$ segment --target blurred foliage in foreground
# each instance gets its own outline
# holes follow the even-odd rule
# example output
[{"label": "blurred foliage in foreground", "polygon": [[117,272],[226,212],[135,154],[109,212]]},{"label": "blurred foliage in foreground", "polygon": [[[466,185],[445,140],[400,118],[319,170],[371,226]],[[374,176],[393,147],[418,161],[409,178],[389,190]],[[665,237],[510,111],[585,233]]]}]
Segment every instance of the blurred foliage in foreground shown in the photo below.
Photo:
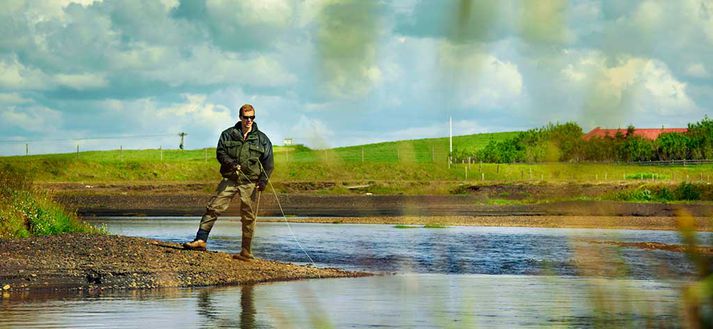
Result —
[{"label": "blurred foliage in foreground", "polygon": [[101,231],[79,220],[76,215],[66,211],[63,207],[51,200],[47,192],[37,190],[32,187],[32,181],[28,173],[3,164],[0,168],[0,238],[28,237],[32,235],[41,236],[73,232],[101,232]]}]

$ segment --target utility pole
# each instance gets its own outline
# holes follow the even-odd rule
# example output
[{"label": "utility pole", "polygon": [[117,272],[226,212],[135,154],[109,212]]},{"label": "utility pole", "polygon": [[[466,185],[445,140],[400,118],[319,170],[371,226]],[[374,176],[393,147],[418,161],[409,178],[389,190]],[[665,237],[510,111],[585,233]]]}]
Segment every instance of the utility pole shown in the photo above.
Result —
[{"label": "utility pole", "polygon": [[453,147],[452,130],[452,117],[449,117],[449,158],[453,151]]},{"label": "utility pole", "polygon": [[184,149],[184,137],[188,134],[184,132],[181,132],[177,135],[181,137],[179,148],[182,150]]},{"label": "utility pole", "polygon": [[452,128],[452,116],[449,116],[449,146],[448,163],[448,167],[450,170],[452,160],[453,158],[453,147]]}]

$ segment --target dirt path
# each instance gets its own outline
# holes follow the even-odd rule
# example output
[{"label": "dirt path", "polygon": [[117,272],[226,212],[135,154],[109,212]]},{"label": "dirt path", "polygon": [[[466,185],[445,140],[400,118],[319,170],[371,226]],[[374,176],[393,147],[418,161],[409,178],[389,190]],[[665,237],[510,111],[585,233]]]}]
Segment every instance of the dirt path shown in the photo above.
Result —
[{"label": "dirt path", "polygon": [[24,239],[0,240],[0,288],[6,291],[45,289],[57,290],[77,289],[82,290],[127,289],[221,285],[228,285],[313,278],[353,277],[372,275],[368,273],[350,272],[334,269],[323,269],[264,260],[247,262],[235,260],[228,253],[185,251],[177,244],[147,239],[119,236],[78,234],[67,234],[50,237],[35,237]]}]

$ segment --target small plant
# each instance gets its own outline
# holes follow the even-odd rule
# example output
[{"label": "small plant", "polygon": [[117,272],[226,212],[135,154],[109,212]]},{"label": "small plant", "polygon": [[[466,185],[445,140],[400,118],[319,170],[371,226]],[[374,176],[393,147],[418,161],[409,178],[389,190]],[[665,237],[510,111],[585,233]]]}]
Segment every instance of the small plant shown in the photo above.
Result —
[{"label": "small plant", "polygon": [[641,202],[652,201],[654,198],[652,193],[649,189],[645,188],[640,188],[633,190],[623,191],[617,194],[616,199],[623,201],[637,201]]},{"label": "small plant", "polygon": [[675,192],[677,200],[687,200],[689,201],[700,200],[701,196],[701,191],[699,187],[691,183],[683,182],[678,187]]},{"label": "small plant", "polygon": [[656,173],[646,172],[642,172],[638,173],[634,173],[625,175],[625,178],[629,180],[655,180],[668,179],[669,177],[668,175],[664,175]]},{"label": "small plant", "polygon": [[398,224],[393,226],[395,227],[393,228],[402,229],[408,229],[419,228],[419,226],[412,225]]}]

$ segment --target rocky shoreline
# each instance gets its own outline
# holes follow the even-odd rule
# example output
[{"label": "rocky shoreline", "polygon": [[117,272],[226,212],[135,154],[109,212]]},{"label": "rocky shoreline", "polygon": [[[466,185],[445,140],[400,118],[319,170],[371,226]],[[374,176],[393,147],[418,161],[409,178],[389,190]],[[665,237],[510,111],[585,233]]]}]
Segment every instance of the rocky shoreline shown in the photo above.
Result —
[{"label": "rocky shoreline", "polygon": [[366,272],[350,272],[332,268],[318,268],[258,259],[249,262],[234,260],[231,254],[220,252],[203,252],[183,250],[179,244],[141,238],[107,235],[77,234],[65,234],[49,237],[33,237],[22,239],[0,240],[0,287],[5,295],[14,291],[53,290],[100,290],[229,285],[249,284],[264,282],[319,278],[358,277],[374,275]]}]

